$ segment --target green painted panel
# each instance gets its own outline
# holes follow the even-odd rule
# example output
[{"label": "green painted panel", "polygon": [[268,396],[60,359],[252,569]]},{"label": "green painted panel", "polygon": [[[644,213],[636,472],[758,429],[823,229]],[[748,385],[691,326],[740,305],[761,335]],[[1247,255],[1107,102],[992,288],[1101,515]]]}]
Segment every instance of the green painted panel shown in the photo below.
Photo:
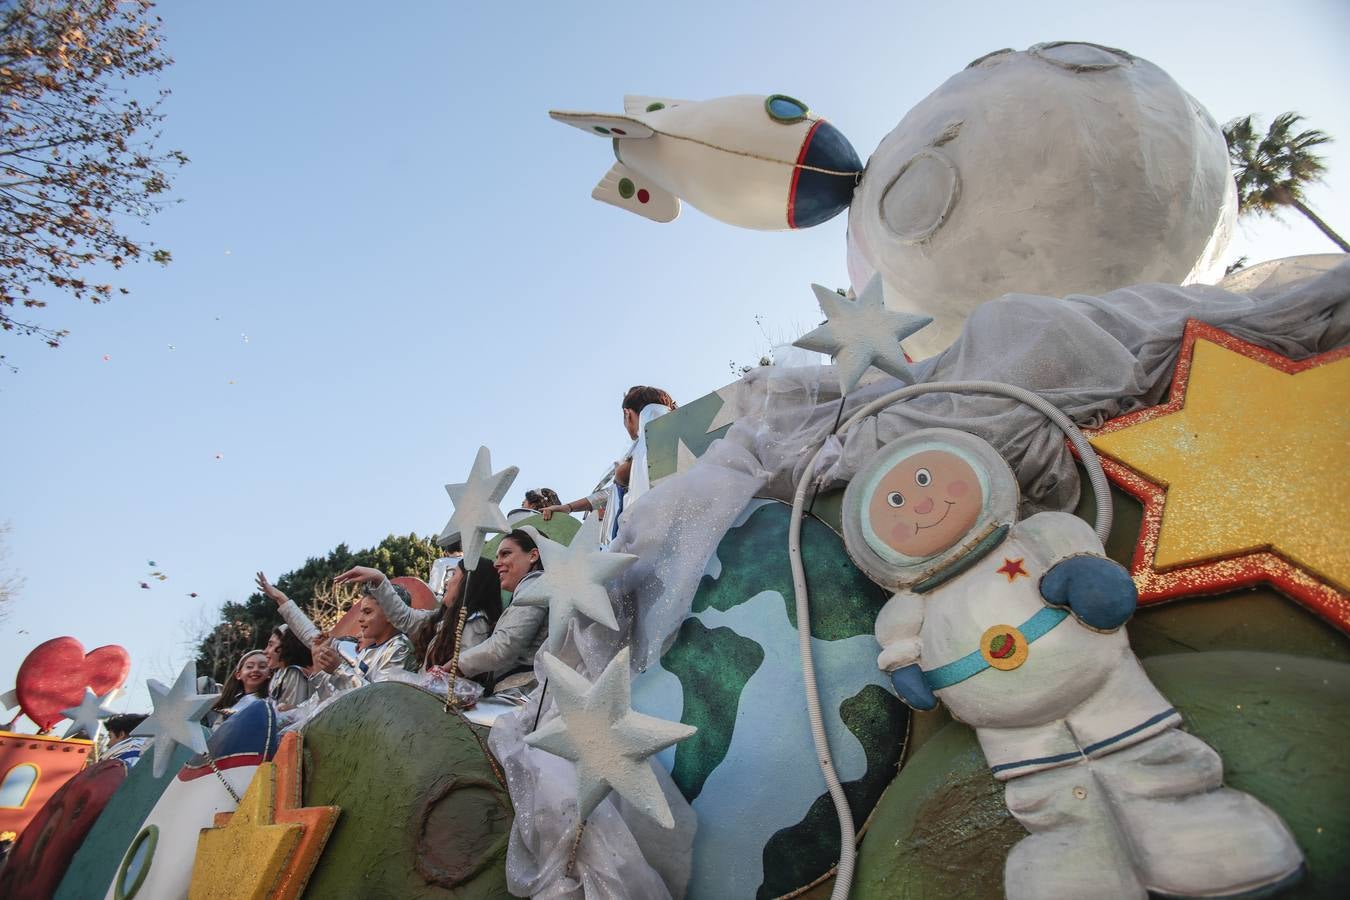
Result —
[{"label": "green painted panel", "polygon": [[[722,567],[718,579],[704,575],[692,604],[694,614],[707,609],[727,610],[764,591],[777,591],[783,598],[789,622],[796,628],[796,608],[787,546],[790,506],[772,502],[756,509],[743,526],[729,530],[716,551]],[[873,632],[875,617],[889,596],[854,567],[841,547],[839,539],[826,525],[810,517],[802,522],[802,555],[811,602],[813,637],[823,640],[838,640]]]},{"label": "green painted panel", "polygon": [[726,627],[709,629],[692,616],[683,623],[676,641],[662,658],[661,665],[680,680],[683,690],[684,705],[681,722],[697,726],[699,732],[677,745],[672,778],[691,804],[701,791],[707,778],[725,757],[731,742],[742,690],[764,660],[764,650],[753,640],[743,637]]},{"label": "green painted panel", "polygon": [[[547,521],[537,514],[523,519],[513,525],[513,529],[531,525],[546,537],[564,545],[569,545],[582,523],[570,515],[555,515]],[[505,535],[499,534],[494,536],[484,544],[482,555],[489,559],[494,559],[500,542]]]},{"label": "green painted panel", "polygon": [[410,685],[385,681],[342,696],[307,724],[304,735],[304,804],[340,806],[339,818],[307,889],[307,897],[456,898],[460,900],[507,900],[504,860],[513,813],[505,787],[499,781],[485,746],[486,738],[455,713],[445,711],[443,700]]},{"label": "green painted panel", "polygon": [[714,441],[724,435],[730,426],[724,426],[710,434],[706,431],[725,401],[714,391],[650,422],[645,429],[649,479],[652,484],[677,471],[678,443],[682,440],[695,457],[701,456]]},{"label": "green painted panel", "polygon": [[[840,716],[850,732],[858,738],[866,755],[866,768],[861,778],[843,785],[855,822],[863,822],[893,778],[903,754],[907,709],[899,699],[877,685],[867,685],[859,693],[841,703]],[[820,870],[820,861],[837,859],[840,847],[837,814],[827,792],[816,799],[801,822],[774,835],[763,850],[764,879],[757,896],[764,900],[785,894],[812,880]]]},{"label": "green painted panel", "polygon": [[101,898],[111,884],[126,851],[140,830],[144,821],[178,772],[193,754],[184,746],[176,746],[165,772],[158,780],[153,775],[153,757],[148,746],[140,762],[132,768],[124,782],[109,801],[73,858],[54,897],[58,900],[83,900],[95,896]]}]

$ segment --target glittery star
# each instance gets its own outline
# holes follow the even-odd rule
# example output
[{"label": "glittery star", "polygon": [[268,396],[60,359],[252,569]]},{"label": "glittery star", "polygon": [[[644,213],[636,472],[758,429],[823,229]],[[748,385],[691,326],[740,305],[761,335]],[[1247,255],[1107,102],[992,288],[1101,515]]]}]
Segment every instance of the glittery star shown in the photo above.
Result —
[{"label": "glittery star", "polygon": [[195,661],[188,661],[170,689],[155,679],[148,679],[147,686],[153,706],[153,713],[137,729],[137,734],[150,737],[154,759],[153,772],[155,778],[161,778],[168,766],[175,744],[180,744],[199,754],[207,751],[205,729],[199,722],[220,694],[202,695],[196,693]]},{"label": "glittery star", "polygon": [[547,606],[549,611],[548,648],[555,653],[563,642],[569,621],[574,614],[580,613],[612,630],[618,630],[618,625],[605,584],[639,558],[632,554],[604,552],[598,550],[602,524],[598,516],[592,515],[581,525],[568,546],[543,537],[533,528],[527,528],[536,538],[544,573],[530,582],[512,601],[533,606]]},{"label": "glittery star", "polygon": [[1029,575],[1023,566],[1024,558],[1012,559],[1004,558],[1004,565],[996,570],[997,573],[1006,575],[1009,583],[1014,582],[1018,576],[1029,577]]},{"label": "glittery star", "polygon": [[584,821],[611,789],[635,808],[667,828],[673,827],[674,819],[648,758],[697,732],[697,728],[638,713],[631,708],[628,648],[622,649],[593,683],[547,652],[542,657],[559,715],[525,738],[526,743],[576,763],[579,818]]},{"label": "glittery star", "polygon": [[235,812],[217,814],[214,828],[202,830],[199,837],[188,896],[190,900],[235,900],[269,898],[304,830],[300,824],[279,824],[275,821],[276,765],[270,762],[259,765]]},{"label": "glittery star", "polygon": [[[294,900],[301,895],[341,812],[337,806],[301,807],[302,737],[297,731],[284,734],[269,769],[274,766],[274,785],[270,819],[259,819],[257,810],[260,794],[251,800],[247,792],[238,812],[216,815],[211,840],[200,844],[192,881],[195,889],[199,868],[203,879],[202,889],[214,897],[234,896],[233,890],[252,897],[245,887],[252,887],[257,896],[264,896],[271,900]],[[252,862],[247,862],[249,885],[241,881],[238,889],[218,880],[223,873],[232,879],[235,864],[234,853],[252,853],[252,845],[246,848],[239,842],[256,840],[258,825],[272,828],[289,827],[297,829],[297,836],[281,866],[273,872],[270,859],[264,861],[259,871]],[[262,766],[247,790],[266,791],[266,784],[259,781]],[[271,831],[285,842],[289,840],[282,831]],[[240,812],[253,817],[235,821]]]},{"label": "glittery star", "polygon": [[1350,396],[1350,347],[1296,362],[1238,339],[1194,320],[1187,325],[1168,403],[1109,421],[1091,437],[1110,479],[1144,502],[1144,519],[1132,569],[1142,604],[1183,595],[1211,593],[1267,581],[1313,608],[1345,631],[1350,628],[1350,484],[1337,469],[1350,442],[1350,418],[1344,414],[1345,397]]},{"label": "glittery star", "polygon": [[454,507],[452,516],[438,538],[439,544],[448,544],[458,537],[461,541],[465,560],[474,561],[480,556],[486,534],[510,531],[510,525],[499,507],[519,471],[514,465],[494,474],[491,469],[490,450],[483,445],[479,450],[466,482],[444,485]]},{"label": "glittery star", "polygon": [[932,317],[892,311],[884,307],[882,284],[880,276],[873,276],[856,300],[850,300],[827,288],[813,283],[812,288],[827,322],[795,341],[794,346],[831,355],[837,367],[841,391],[844,395],[854,388],[869,366],[875,366],[907,383],[914,381],[900,342],[933,321]]},{"label": "glittery star", "polygon": [[87,685],[84,689],[84,697],[79,705],[61,711],[61,715],[73,720],[62,738],[67,739],[82,731],[90,741],[96,740],[99,732],[103,727],[102,720],[116,714],[115,710],[108,708],[108,704],[118,698],[122,693],[122,688],[116,688],[101,696],[96,695]]}]

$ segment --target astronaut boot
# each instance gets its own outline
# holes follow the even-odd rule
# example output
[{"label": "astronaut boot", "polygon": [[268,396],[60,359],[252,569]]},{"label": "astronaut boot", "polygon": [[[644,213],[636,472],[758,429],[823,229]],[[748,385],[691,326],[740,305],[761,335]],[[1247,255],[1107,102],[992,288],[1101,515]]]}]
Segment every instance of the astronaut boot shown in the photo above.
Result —
[{"label": "astronaut boot", "polygon": [[1135,872],[1128,846],[1113,817],[1106,794],[1085,761],[1071,765],[1042,771],[1008,780],[1005,795],[1007,807],[1031,834],[1012,847],[1005,865],[1005,893],[1008,900],[1081,900],[1088,897],[1113,898],[1144,898],[1147,892]]},{"label": "astronaut boot", "polygon": [[1250,795],[1222,786],[1222,761],[1217,752],[1197,738],[1173,727],[1143,742],[1092,761],[1091,766],[1108,795],[1118,823],[1133,850],[1139,876],[1150,891],[1161,896],[1190,897],[1267,897],[1301,878],[1304,870],[1303,857],[1286,825],[1274,812]]}]

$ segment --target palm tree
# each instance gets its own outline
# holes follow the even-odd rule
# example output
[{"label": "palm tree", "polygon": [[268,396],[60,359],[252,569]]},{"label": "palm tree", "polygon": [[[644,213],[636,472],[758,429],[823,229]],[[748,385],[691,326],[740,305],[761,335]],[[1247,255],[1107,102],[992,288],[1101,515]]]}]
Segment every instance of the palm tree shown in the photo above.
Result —
[{"label": "palm tree", "polygon": [[1275,117],[1265,135],[1260,135],[1251,115],[1231,121],[1223,129],[1238,190],[1239,212],[1276,215],[1281,207],[1291,206],[1303,214],[1344,251],[1350,252],[1350,245],[1307,207],[1304,196],[1304,187],[1321,180],[1325,170],[1324,160],[1313,151],[1316,147],[1330,143],[1331,137],[1320,131],[1311,129],[1293,133],[1304,117],[1288,111]]}]

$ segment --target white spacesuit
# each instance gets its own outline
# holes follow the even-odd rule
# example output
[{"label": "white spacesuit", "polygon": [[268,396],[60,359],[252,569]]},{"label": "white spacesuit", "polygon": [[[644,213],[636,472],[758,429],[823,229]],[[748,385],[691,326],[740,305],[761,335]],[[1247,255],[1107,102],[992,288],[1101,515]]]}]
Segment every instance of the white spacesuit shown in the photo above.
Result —
[{"label": "white spacesuit", "polygon": [[971,435],[947,429],[925,429],[882,447],[851,483],[844,499],[844,532],[850,555],[872,578],[897,592],[878,615],[879,663],[905,701],[917,709],[931,709],[940,698],[956,718],[973,726],[995,777],[1007,782],[1006,805],[1031,834],[1012,849],[1005,868],[1005,890],[1010,898],[1144,897],[1147,891],[1174,896],[1229,896],[1260,890],[1301,875],[1302,856],[1280,817],[1249,795],[1222,786],[1222,761],[1210,746],[1178,729],[1182,717],[1149,681],[1121,629],[1138,599],[1128,572],[1107,558],[1089,525],[1066,513],[1042,513],[1017,523],[1017,482],[993,447]]}]

